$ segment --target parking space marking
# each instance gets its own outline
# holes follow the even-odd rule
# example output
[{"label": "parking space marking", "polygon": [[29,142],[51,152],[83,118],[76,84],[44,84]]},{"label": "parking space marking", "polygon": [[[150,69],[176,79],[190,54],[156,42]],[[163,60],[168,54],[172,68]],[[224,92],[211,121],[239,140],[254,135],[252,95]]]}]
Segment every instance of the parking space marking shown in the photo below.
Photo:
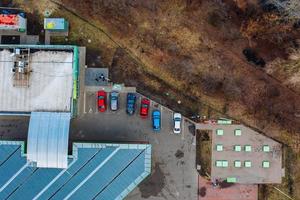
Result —
[{"label": "parking space marking", "polygon": [[162,110],[162,106],[160,106],[161,120],[161,130],[163,127],[163,119],[162,121],[163,117],[162,112],[163,114]]},{"label": "parking space marking", "polygon": [[[188,129],[187,130],[188,124],[189,120],[183,117],[182,116],[181,132],[181,136],[177,134],[174,134],[173,130],[174,126],[173,118],[175,111],[163,106],[155,101],[150,99],[149,115],[147,120],[150,128],[152,129],[152,112],[156,109],[160,111],[161,115],[161,128],[160,133],[174,135],[178,135],[173,137],[181,138],[181,140],[185,140]],[[125,113],[126,115],[126,94],[120,94],[119,101],[119,107],[118,111],[111,111],[109,106],[110,104],[110,99],[108,94],[107,101],[107,111],[101,114],[98,110],[97,94],[90,92],[86,92],[83,97],[84,105],[83,109],[84,113],[92,113],[96,115],[104,114],[104,115],[113,117],[113,115],[121,116]],[[136,92],[137,98],[134,116],[139,117],[140,113],[140,105],[143,98],[148,98]],[[153,134],[158,134],[157,132],[153,131]],[[122,112],[124,108],[124,113]]]},{"label": "parking space marking", "polygon": [[185,122],[186,124],[184,117],[182,120],[182,134],[181,139],[184,140],[185,128]]},{"label": "parking space marking", "polygon": [[83,101],[84,107],[84,111],[83,112],[85,115],[86,111],[86,93],[84,91],[84,95],[83,99],[84,103]]}]

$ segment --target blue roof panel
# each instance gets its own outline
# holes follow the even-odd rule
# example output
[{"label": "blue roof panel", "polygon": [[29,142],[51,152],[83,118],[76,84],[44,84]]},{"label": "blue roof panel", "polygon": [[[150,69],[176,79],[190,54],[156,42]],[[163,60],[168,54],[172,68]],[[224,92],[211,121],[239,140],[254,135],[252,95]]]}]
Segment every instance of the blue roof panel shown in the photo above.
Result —
[{"label": "blue roof panel", "polygon": [[3,161],[0,167],[1,168],[0,173],[0,187],[1,187],[13,176],[21,170],[26,164],[26,158],[22,157],[20,159],[21,153],[21,148],[19,147],[16,151],[12,151],[11,153],[4,162]]},{"label": "blue roof panel", "polygon": [[0,149],[0,164],[1,166],[3,162],[6,161],[11,154],[16,151],[20,148],[20,146],[14,145],[6,145],[1,148]]},{"label": "blue roof panel", "polygon": [[106,144],[84,143],[73,143],[73,155],[68,158],[68,169],[43,168],[39,168],[31,166],[21,152],[22,148],[19,145],[12,142],[13,145],[0,141],[0,173],[0,199],[20,200],[25,198],[38,200],[51,199],[103,199],[107,200],[114,199],[122,199],[140,183],[146,176],[150,174],[151,162],[151,145],[145,144]]}]

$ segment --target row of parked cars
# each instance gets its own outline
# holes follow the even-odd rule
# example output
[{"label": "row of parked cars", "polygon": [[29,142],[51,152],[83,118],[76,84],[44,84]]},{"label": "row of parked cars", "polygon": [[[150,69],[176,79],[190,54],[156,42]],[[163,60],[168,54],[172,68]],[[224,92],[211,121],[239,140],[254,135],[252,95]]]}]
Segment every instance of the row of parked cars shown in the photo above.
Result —
[{"label": "row of parked cars", "polygon": [[[135,93],[127,93],[126,112],[128,115],[132,115],[135,113],[136,107],[136,101],[137,97]],[[99,112],[105,112],[107,109],[107,94],[108,93],[103,90],[99,90],[97,96],[97,100],[98,108]],[[158,132],[161,128],[161,111],[155,108],[152,112],[152,122],[153,130]],[[119,110],[119,94],[117,91],[113,91],[109,93],[109,102],[110,110],[115,111]],[[150,106],[150,100],[146,98],[142,98],[141,101],[139,113],[142,119],[143,118],[148,118]],[[181,125],[182,117],[180,113],[174,113],[173,117],[174,125],[173,132],[177,134],[181,133]]]}]

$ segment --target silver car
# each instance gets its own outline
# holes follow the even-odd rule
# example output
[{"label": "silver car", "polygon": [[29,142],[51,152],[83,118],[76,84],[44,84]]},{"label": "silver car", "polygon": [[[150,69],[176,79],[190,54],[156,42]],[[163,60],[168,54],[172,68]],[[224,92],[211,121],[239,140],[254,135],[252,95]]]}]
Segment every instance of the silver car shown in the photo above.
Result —
[{"label": "silver car", "polygon": [[176,134],[180,134],[181,130],[181,126],[182,116],[180,113],[174,113],[173,116],[174,125],[173,132]]},{"label": "silver car", "polygon": [[110,93],[110,109],[113,111],[119,110],[118,109],[119,93],[114,91]]}]

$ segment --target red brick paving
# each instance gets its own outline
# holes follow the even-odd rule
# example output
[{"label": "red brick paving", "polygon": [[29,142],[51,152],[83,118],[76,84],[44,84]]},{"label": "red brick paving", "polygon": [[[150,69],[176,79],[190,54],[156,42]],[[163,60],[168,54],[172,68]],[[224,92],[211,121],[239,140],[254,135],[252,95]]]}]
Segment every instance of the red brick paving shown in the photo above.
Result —
[{"label": "red brick paving", "polygon": [[200,176],[199,175],[198,182],[199,189],[198,192],[198,200],[257,200],[258,198],[258,185],[247,185],[235,184],[227,188],[213,187],[211,183],[211,182]]}]

